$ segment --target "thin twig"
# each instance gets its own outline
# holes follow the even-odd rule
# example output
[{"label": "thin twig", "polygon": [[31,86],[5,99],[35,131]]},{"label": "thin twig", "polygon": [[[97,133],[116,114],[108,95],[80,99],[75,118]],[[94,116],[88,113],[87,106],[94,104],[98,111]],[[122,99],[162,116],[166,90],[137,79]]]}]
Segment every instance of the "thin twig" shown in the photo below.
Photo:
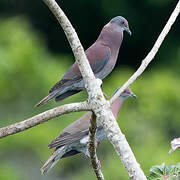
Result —
[{"label": "thin twig", "polygon": [[99,162],[96,151],[95,143],[96,137],[96,130],[97,128],[96,117],[94,113],[93,112],[90,120],[91,124],[90,122],[89,133],[89,150],[91,161],[92,166],[98,180],[104,180],[104,177],[102,171],[101,173],[101,168]]},{"label": "thin twig", "polygon": [[2,128],[0,128],[0,138],[1,138],[23,131],[39,124],[47,121],[53,118],[67,113],[81,111],[85,111],[90,110],[86,101],[85,102],[75,103],[68,104],[60,106],[44,112],[42,113],[25,120],[18,123],[13,124]]},{"label": "thin twig", "polygon": [[150,52],[148,54],[142,62],[140,67],[138,69],[129,79],[119,90],[116,94],[110,101],[112,103],[116,100],[119,95],[128,87],[142,74],[148,65],[154,58],[160,47],[163,41],[170,30],[172,25],[173,25],[177,17],[180,12],[180,0],[179,1],[176,6],[169,19],[159,36]]}]

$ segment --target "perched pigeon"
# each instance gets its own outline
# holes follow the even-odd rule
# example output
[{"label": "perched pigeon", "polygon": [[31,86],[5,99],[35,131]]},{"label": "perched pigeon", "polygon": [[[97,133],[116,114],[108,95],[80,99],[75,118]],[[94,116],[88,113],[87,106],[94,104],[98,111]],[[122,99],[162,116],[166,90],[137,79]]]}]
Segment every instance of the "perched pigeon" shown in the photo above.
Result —
[{"label": "perched pigeon", "polygon": [[[65,128],[58,137],[53,140],[48,146],[50,148],[55,148],[55,150],[53,153],[46,162],[41,169],[42,174],[44,174],[48,172],[59,160],[59,159],[67,157],[72,156],[78,153],[83,153],[88,157],[90,157],[88,149],[89,134],[89,130],[90,120],[92,113],[88,112],[79,119],[74,122]],[[129,97],[136,97],[128,87],[116,100],[112,105],[112,111],[116,119],[120,110],[124,100]],[[99,123],[97,126],[96,139],[96,143],[97,145],[103,140],[106,138],[106,134],[104,130],[102,125]],[[115,91],[114,95],[116,93],[119,88]]]},{"label": "perched pigeon", "polygon": [[[104,26],[98,38],[92,46],[91,46],[85,51],[87,58],[89,61],[91,67],[96,77],[97,78],[104,79],[113,69],[116,63],[119,51],[123,38],[123,32],[124,30],[128,32],[131,36],[131,32],[129,29],[128,21],[124,18],[121,16],[117,16],[112,19],[109,23]],[[77,62],[75,62],[67,71],[59,82],[56,83],[49,92],[48,96],[47,96],[40,101],[36,106],[40,106],[52,99],[55,98],[55,101],[59,101],[64,99],[85,89],[85,87],[84,82],[79,69]]]}]

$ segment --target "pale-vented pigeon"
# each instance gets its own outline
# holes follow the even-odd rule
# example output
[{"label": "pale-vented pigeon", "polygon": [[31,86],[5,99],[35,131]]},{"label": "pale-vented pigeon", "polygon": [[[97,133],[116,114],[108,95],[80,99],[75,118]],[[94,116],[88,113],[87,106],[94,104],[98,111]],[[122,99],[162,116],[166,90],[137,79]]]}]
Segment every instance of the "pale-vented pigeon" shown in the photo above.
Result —
[{"label": "pale-vented pigeon", "polygon": [[[113,69],[116,63],[119,50],[120,47],[123,39],[123,32],[124,30],[128,32],[131,36],[131,32],[129,28],[128,21],[124,18],[120,16],[116,16],[118,17],[113,18],[109,23],[104,26],[98,38],[93,45],[88,48],[85,52],[88,60],[89,60],[90,65],[96,77],[97,78],[104,79]],[[44,104],[48,101],[54,98],[55,98],[55,101],[59,101],[64,99],[85,89],[84,81],[83,80],[80,72],[78,66],[77,62],[75,62],[68,70],[64,75],[60,81],[55,84],[49,92],[48,96],[47,96],[40,101],[36,106],[40,106]]]},{"label": "pale-vented pigeon", "polygon": [[[90,157],[88,149],[89,131],[90,119],[92,114],[93,113],[89,112],[65,128],[58,137],[53,140],[48,146],[50,148],[55,148],[55,150],[53,153],[46,162],[41,169],[42,174],[44,174],[48,172],[59,160],[59,159],[71,156],[81,152],[85,154],[88,157]],[[116,119],[120,110],[124,100],[129,97],[133,97],[136,98],[136,97],[128,87],[116,100],[112,105],[112,111]],[[106,134],[104,130],[102,125],[99,123],[97,126],[96,139],[96,143],[97,145],[103,140],[106,138]],[[115,91],[114,95],[116,93],[119,88]]]}]

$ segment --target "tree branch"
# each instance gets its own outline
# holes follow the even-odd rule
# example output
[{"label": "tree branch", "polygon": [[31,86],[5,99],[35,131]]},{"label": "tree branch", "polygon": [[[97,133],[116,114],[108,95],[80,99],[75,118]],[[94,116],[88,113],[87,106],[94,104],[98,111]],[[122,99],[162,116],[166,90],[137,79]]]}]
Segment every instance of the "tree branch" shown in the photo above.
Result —
[{"label": "tree branch", "polygon": [[13,124],[2,128],[0,128],[0,138],[2,138],[19,132],[23,131],[39,124],[47,121],[55,117],[57,117],[64,114],[72,112],[80,111],[84,111],[91,110],[88,106],[87,102],[85,101],[86,102],[75,103],[63,105],[52,109],[44,112],[28,119],[20,122],[18,123]]},{"label": "tree branch", "polygon": [[142,74],[148,65],[154,58],[163,41],[170,30],[172,25],[173,25],[180,11],[180,0],[179,0],[176,6],[169,19],[159,36],[150,52],[148,54],[142,62],[140,67],[138,69],[129,79],[118,91],[114,97],[109,101],[112,103],[116,100],[119,95],[128,87]]},{"label": "tree branch", "polygon": [[106,101],[103,95],[101,88],[102,81],[100,79],[96,79],[93,73],[85,54],[82,46],[75,31],[67,18],[64,13],[58,5],[55,0],[42,0],[45,2],[56,17],[65,32],[65,33],[73,51],[75,58],[77,62],[84,81],[85,83],[85,87],[88,93],[89,98],[88,100],[91,107],[97,118],[97,121],[101,122],[103,126],[108,138],[113,145],[116,151],[120,157],[127,171],[130,178],[134,180],[136,179],[147,180],[144,174],[136,160],[134,155],[125,137],[122,133],[110,108],[110,102]]},{"label": "tree branch", "polygon": [[89,133],[89,150],[91,161],[92,166],[98,180],[104,180],[104,177],[101,171],[101,169],[97,155],[96,150],[95,144],[96,133],[97,126],[96,117],[94,113],[93,112],[90,120],[91,124],[90,122]]},{"label": "tree branch", "polygon": [[[79,68],[83,77],[84,81],[87,81],[95,78],[90,66],[89,61],[88,61],[83,48],[79,39],[76,32],[68,19],[62,10],[56,2],[55,0],[43,0],[48,7],[55,16],[59,23],[63,29],[68,40],[74,55],[77,62],[78,62]],[[87,68],[82,68],[85,67]]]},{"label": "tree branch", "polygon": [[[95,78],[85,54],[82,46],[75,31],[67,18],[63,12],[54,0],[44,0],[56,17],[64,30],[73,51],[75,57],[78,63],[80,71],[81,71],[89,97],[89,101],[90,107],[88,107],[86,102],[84,102],[85,107],[79,103],[75,103],[71,104],[71,108],[66,105],[49,110],[34,117],[28,119],[19,123],[5,127],[0,129],[0,138],[19,132],[34,126],[65,113],[84,110],[93,110],[97,118],[97,120],[101,122],[106,132],[109,139],[113,145],[116,151],[120,157],[131,179],[146,179],[146,178],[143,172],[140,168],[133,154],[125,137],[122,133],[110,109],[110,103],[105,100],[102,92],[100,86],[102,82],[101,80]],[[164,39],[178,15],[180,10],[180,0],[167,23],[162,32],[158,38],[153,48],[144,60],[139,68],[129,80],[123,85],[114,98],[110,100],[111,103],[131,84],[135,81],[137,77],[141,75],[148,65],[152,60],[157,52]],[[64,112],[63,108],[67,109]]]}]

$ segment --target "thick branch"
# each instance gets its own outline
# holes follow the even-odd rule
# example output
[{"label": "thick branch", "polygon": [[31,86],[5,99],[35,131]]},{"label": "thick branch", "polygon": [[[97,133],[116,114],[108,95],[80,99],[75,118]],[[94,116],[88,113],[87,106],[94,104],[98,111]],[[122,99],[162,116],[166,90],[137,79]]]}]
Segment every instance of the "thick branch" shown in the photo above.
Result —
[{"label": "thick branch", "polygon": [[110,101],[111,103],[115,101],[120,94],[136,80],[144,71],[148,65],[154,58],[163,41],[170,30],[172,25],[173,25],[180,11],[180,0],[179,1],[176,6],[176,7],[172,13],[168,21],[162,31],[155,43],[152,49],[151,50],[142,62],[141,65],[138,69],[129,79],[119,90],[116,94]]},{"label": "thick branch", "polygon": [[[65,33],[70,45],[75,57],[76,61],[77,61],[82,75],[84,80],[87,81],[95,78],[88,61],[83,48],[79,39],[76,32],[68,19],[62,10],[56,2],[55,0],[43,0],[55,16],[58,21],[63,29]],[[85,67],[87,68],[82,68]]]},{"label": "thick branch", "polygon": [[95,136],[96,138],[96,130],[97,128],[96,117],[94,113],[92,113],[91,121],[90,119],[91,124],[89,128],[89,138],[90,136],[89,143],[89,150],[91,161],[92,166],[98,180],[104,180],[104,177],[102,173],[100,167],[101,169],[99,162],[96,151],[95,142],[96,144],[95,140],[96,142]]},{"label": "thick branch", "polygon": [[[101,81],[96,79],[90,67],[86,57],[84,51],[76,34],[70,23],[62,11],[54,0],[43,0],[50,8],[60,23],[63,28],[70,43],[74,54],[85,82],[85,85],[88,92],[89,98],[89,102],[92,108],[98,119],[103,125],[109,139],[113,145],[116,151],[120,157],[131,179],[146,179],[135,158],[124,136],[119,128],[111,111],[109,102],[105,101],[102,92],[100,88]],[[168,22],[151,51],[148,55],[143,61],[140,67],[136,72],[121,88],[116,96],[120,95],[123,91],[125,89],[143,72],[151,60],[153,59],[166,35],[174,22],[180,10],[180,0],[175,9]],[[60,115],[65,113],[65,112],[61,112],[57,113],[55,109],[49,110],[47,114],[42,113],[34,117],[13,125],[0,129],[0,137],[2,137],[19,132],[52,118]],[[76,107],[77,103],[74,103],[75,106],[68,110],[67,109],[66,113],[80,110],[91,110],[87,106],[83,109]],[[114,97],[110,102],[112,103],[117,97]],[[67,107],[65,105],[61,107]]]},{"label": "thick branch", "polygon": [[39,124],[47,121],[53,118],[67,113],[79,111],[83,111],[90,110],[86,101],[85,102],[75,103],[63,105],[52,109],[44,112],[28,119],[8,126],[4,127],[0,129],[0,138],[2,138],[19,132],[23,131]]},{"label": "thick branch", "polygon": [[[109,109],[104,109],[100,111],[102,112],[96,112],[97,116],[97,120],[101,122],[106,133],[108,138],[112,144],[115,150],[119,156],[123,164],[127,171],[130,178],[130,179],[135,180],[146,180],[146,178],[144,174],[136,160],[134,155],[126,139],[124,134],[121,131],[117,123],[114,119],[114,118],[113,114],[109,113]],[[100,116],[98,115],[101,114]]]},{"label": "thick branch", "polygon": [[[56,17],[61,25],[68,39],[73,51],[75,58],[78,63],[82,76],[84,80],[86,89],[88,93],[89,99],[89,103],[98,120],[102,123],[105,130],[110,141],[113,145],[114,146],[116,151],[120,156],[121,153],[120,157],[127,171],[130,178],[135,180],[136,179],[145,180],[146,178],[144,174],[136,160],[134,155],[131,150],[126,139],[121,137],[121,132],[119,127],[111,111],[110,106],[110,102],[106,101],[104,97],[100,87],[102,82],[101,80],[95,78],[85,54],[82,46],[75,31],[67,18],[63,12],[55,1],[56,0],[42,0],[45,2]],[[126,141],[124,144],[128,145],[127,146],[122,148],[126,149],[122,152],[126,152],[125,157],[121,151],[121,144],[122,144],[121,140]],[[119,140],[116,139],[118,138],[113,139],[118,136]],[[115,129],[115,134],[114,132]],[[128,161],[125,160],[127,159]]]}]

